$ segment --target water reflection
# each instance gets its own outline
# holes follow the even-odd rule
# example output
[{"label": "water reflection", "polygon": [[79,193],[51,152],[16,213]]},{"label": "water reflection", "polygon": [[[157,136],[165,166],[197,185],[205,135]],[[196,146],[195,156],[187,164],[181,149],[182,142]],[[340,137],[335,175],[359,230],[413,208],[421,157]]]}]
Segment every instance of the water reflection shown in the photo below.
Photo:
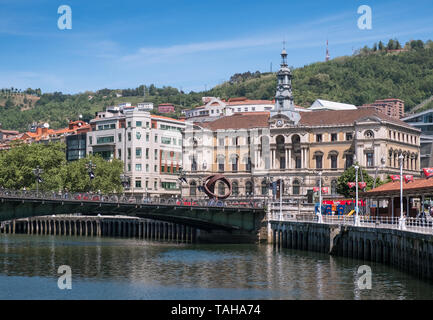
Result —
[{"label": "water reflection", "polygon": [[[332,257],[322,254],[283,249],[279,250],[267,245],[178,245],[166,243],[147,242],[142,240],[16,235],[1,235],[0,240],[0,287],[9,289],[0,293],[0,298],[40,298],[145,299],[416,299],[431,299],[433,286],[423,282],[383,265],[370,263],[373,273],[372,290],[359,290],[357,286],[358,275],[356,270],[365,262],[346,258]],[[57,269],[61,265],[71,265],[73,277],[73,290],[68,293],[58,290],[55,284],[58,276]],[[26,283],[25,290],[11,290],[21,286],[21,282]]]}]

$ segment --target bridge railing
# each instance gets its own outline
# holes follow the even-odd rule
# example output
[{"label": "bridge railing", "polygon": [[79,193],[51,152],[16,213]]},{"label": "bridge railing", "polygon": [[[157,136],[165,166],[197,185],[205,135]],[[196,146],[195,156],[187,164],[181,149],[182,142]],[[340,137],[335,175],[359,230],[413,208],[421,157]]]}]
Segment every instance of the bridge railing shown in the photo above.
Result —
[{"label": "bridge railing", "polygon": [[[359,222],[358,226],[364,227],[377,228],[400,229],[400,217],[387,217],[365,216],[359,216]],[[404,230],[415,232],[433,234],[433,218],[429,216],[422,218],[404,218]],[[348,225],[355,226],[355,216],[339,215],[322,215],[322,222],[326,224]],[[282,215],[283,217],[272,215],[272,221],[285,221],[308,222],[319,223],[319,219],[318,215],[311,214],[303,215],[301,214],[290,217]]]},{"label": "bridge railing", "polygon": [[126,204],[149,205],[163,205],[195,207],[212,207],[219,208],[223,207],[232,208],[242,208],[265,209],[266,203],[262,200],[254,200],[248,199],[244,200],[240,199],[223,201],[219,200],[196,200],[181,198],[171,198],[149,197],[133,196],[121,194],[109,194],[105,195],[96,193],[91,193],[85,192],[81,193],[59,192],[36,192],[36,191],[0,189],[0,198],[28,199],[41,200],[73,201],[82,202],[90,202],[109,203]]}]

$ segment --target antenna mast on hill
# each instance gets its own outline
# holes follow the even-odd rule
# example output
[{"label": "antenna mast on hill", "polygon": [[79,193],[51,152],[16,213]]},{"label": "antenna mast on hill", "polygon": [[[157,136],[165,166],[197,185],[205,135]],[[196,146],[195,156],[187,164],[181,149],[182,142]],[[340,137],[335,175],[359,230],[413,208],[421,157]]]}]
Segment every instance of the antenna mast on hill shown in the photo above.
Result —
[{"label": "antenna mast on hill", "polygon": [[327,39],[326,46],[326,61],[327,63],[330,59],[329,48],[328,41]]}]

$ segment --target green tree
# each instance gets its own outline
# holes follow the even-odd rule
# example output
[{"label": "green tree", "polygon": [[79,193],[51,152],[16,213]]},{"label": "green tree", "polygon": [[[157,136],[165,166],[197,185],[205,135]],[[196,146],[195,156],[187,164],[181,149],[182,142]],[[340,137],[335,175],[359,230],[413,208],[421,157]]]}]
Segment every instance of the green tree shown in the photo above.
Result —
[{"label": "green tree", "polygon": [[[354,197],[355,189],[350,189],[348,185],[349,182],[356,182],[356,171],[353,166],[347,169],[346,169],[344,173],[338,178],[337,185],[337,193],[347,198]],[[369,175],[364,169],[360,168],[358,171],[358,182],[362,182],[363,177],[363,182],[367,182],[367,191],[372,189],[374,182],[374,178]],[[376,180],[376,187],[384,183],[378,177]],[[361,173],[362,170],[362,175]]]}]

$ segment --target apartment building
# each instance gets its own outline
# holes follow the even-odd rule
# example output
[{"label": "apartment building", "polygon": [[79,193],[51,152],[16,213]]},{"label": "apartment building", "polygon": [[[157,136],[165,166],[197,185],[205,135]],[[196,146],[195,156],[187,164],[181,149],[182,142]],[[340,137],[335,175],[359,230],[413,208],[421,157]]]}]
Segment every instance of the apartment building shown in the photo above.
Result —
[{"label": "apartment building", "polygon": [[137,107],[109,107],[106,111],[97,113],[96,118],[91,120],[92,131],[87,134],[87,154],[98,154],[109,161],[115,158],[122,160],[124,164],[124,171],[129,179],[129,185],[126,192],[136,195],[168,197],[180,195],[180,189],[178,175],[182,165],[182,131],[185,125],[183,121],[161,116],[152,115],[148,112]]}]

